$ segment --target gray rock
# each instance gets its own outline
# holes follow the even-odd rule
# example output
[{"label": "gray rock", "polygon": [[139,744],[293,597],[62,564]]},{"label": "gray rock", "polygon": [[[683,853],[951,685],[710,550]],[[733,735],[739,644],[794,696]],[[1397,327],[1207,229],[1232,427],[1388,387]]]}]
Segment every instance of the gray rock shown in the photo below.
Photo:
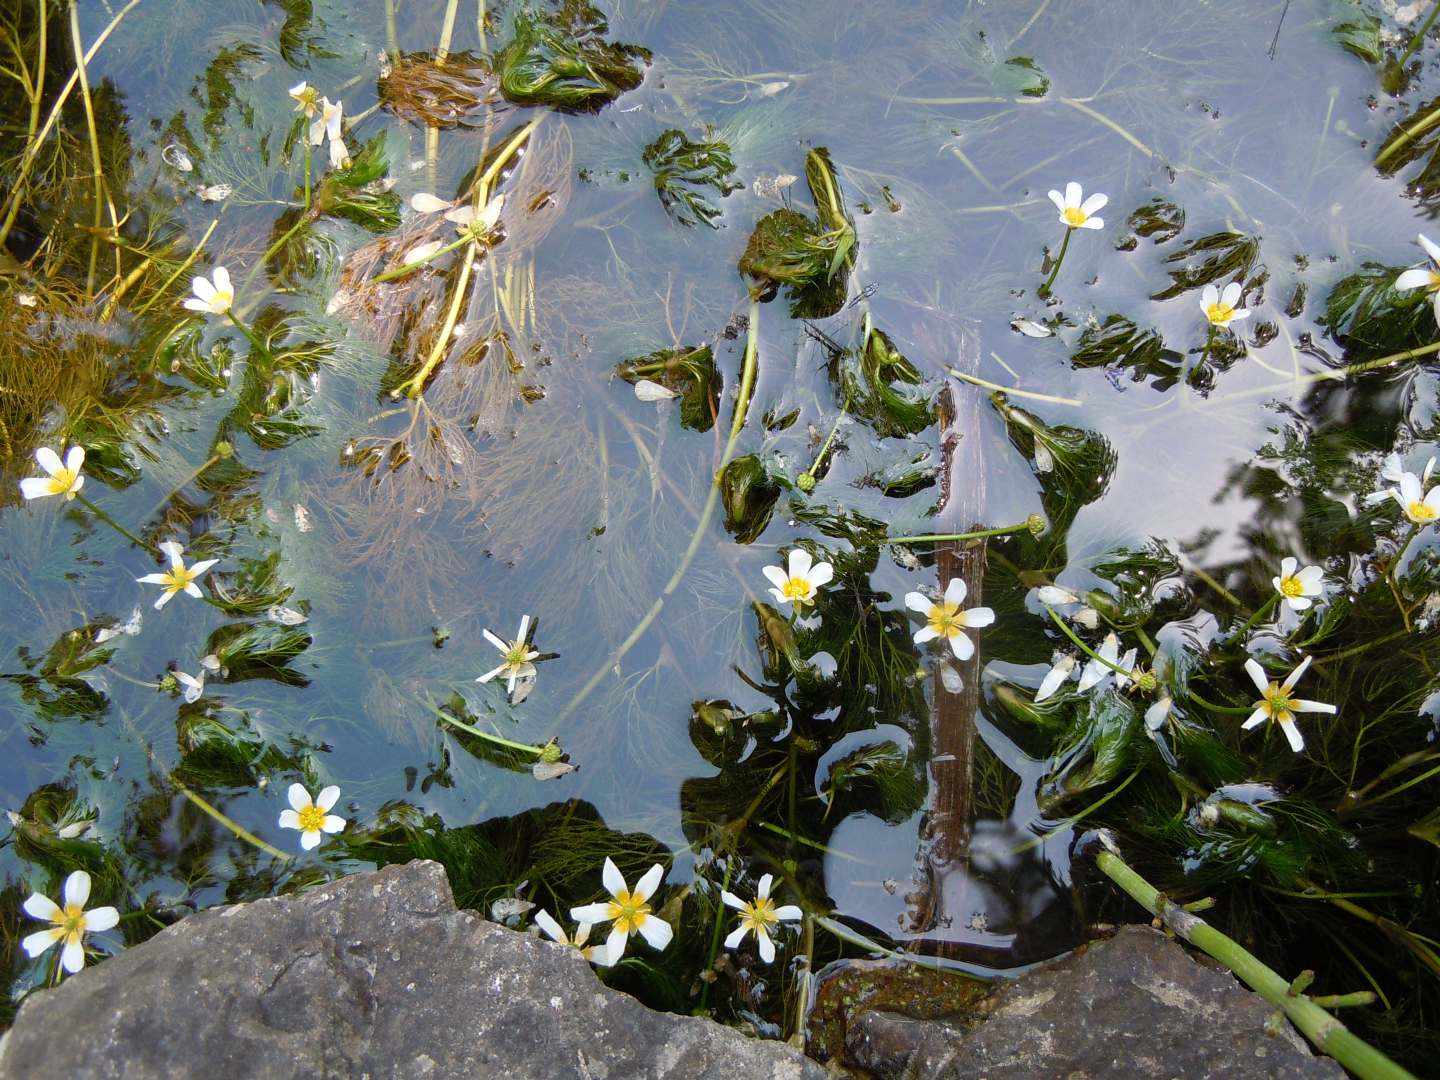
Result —
[{"label": "gray rock", "polygon": [[759,1078],[818,1080],[825,1072],[786,1045],[749,1039],[736,1031],[704,1020],[658,1013],[600,983],[576,952],[456,910],[443,868],[433,862],[415,862],[341,880],[299,895],[207,910],[185,919],[151,939],[26,1000],[0,1048],[0,1080],[226,1077],[565,1078]]},{"label": "gray rock", "polygon": [[862,1016],[847,1030],[847,1054],[855,1063],[878,1074],[928,1080],[957,1080],[962,1077],[990,1080],[1039,1080],[1062,1077],[1072,1080],[1115,1077],[1180,1078],[1222,1077],[1236,1080],[1343,1080],[1345,1073],[1333,1060],[1314,1056],[1301,1036],[1285,1024],[1279,1037],[1266,1036],[1263,1027],[1274,1008],[1224,971],[1201,966],[1166,936],[1147,927],[1131,926],[1078,954],[1028,973],[1003,990],[989,1018],[972,1029],[876,1011]]}]

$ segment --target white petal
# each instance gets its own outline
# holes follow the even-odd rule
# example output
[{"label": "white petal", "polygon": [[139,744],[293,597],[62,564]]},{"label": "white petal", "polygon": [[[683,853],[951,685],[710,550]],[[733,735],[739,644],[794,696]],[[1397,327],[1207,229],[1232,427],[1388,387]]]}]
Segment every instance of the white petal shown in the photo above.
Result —
[{"label": "white petal", "polygon": [[602,902],[576,907],[572,907],[568,913],[572,920],[594,924],[610,921],[609,907],[607,903]]},{"label": "white petal", "polygon": [[1402,506],[1408,507],[1409,503],[1423,500],[1423,494],[1421,482],[1414,474],[1406,472],[1400,477],[1399,488],[1402,499]]},{"label": "white petal", "polygon": [[658,863],[653,865],[637,882],[633,894],[644,900],[648,900],[654,893],[660,884],[664,875],[664,868]]},{"label": "white petal", "polygon": [[201,576],[218,563],[219,559],[207,559],[194,563],[190,568],[191,573],[196,577]]},{"label": "white petal", "polygon": [[327,834],[334,834],[343,831],[346,825],[345,819],[337,815],[328,815],[322,820],[321,830]]},{"label": "white petal", "polygon": [[161,610],[171,599],[176,593],[169,591],[164,591],[154,603],[152,607],[156,610]]},{"label": "white petal", "polygon": [[1068,667],[1064,666],[1063,662],[1055,664],[1045,675],[1035,695],[1034,701],[1038,702],[1042,701],[1053,695],[1067,679],[1073,670],[1074,662],[1072,658]]},{"label": "white petal", "polygon": [[967,587],[963,578],[957,576],[951,579],[946,587],[943,598],[946,603],[958,606],[965,600],[967,593]]},{"label": "white petal", "polygon": [[402,258],[402,263],[405,264],[421,262],[429,258],[445,246],[443,242],[437,240],[421,244],[405,252]]},{"label": "white petal", "polygon": [[1041,586],[1037,591],[1037,598],[1043,604],[1050,606],[1078,603],[1080,600],[1079,596],[1067,589],[1054,585]]},{"label": "white petal", "polygon": [[446,220],[458,226],[461,232],[466,231],[475,218],[475,212],[474,207],[468,204],[448,211],[443,215]]},{"label": "white petal", "polygon": [[802,548],[795,548],[790,551],[788,558],[788,566],[789,576],[803,578],[807,577],[813,563],[813,559],[809,552]]},{"label": "white petal", "polygon": [[1067,183],[1065,190],[1065,206],[1068,208],[1078,208],[1081,203],[1083,195],[1083,188],[1077,181],[1071,181]]},{"label": "white petal", "polygon": [[1308,668],[1313,660],[1313,656],[1306,656],[1287,677],[1282,684],[1282,689],[1288,690],[1293,687]]},{"label": "white petal", "polygon": [[24,902],[22,906],[26,913],[36,919],[53,921],[56,917],[62,914],[60,907],[48,897],[38,893],[32,893]]},{"label": "white petal", "polygon": [[522,643],[528,640],[531,621],[531,616],[526,614],[522,616],[516,636],[516,641]]},{"label": "white petal", "polygon": [[1236,308],[1231,312],[1230,319],[1231,322],[1238,321],[1248,318],[1251,313],[1250,309],[1246,308]]},{"label": "white petal", "polygon": [[40,955],[60,940],[63,934],[57,927],[32,933],[22,938],[21,945],[27,955],[33,958]]},{"label": "white petal", "polygon": [[1219,303],[1219,291],[1214,284],[1207,284],[1202,290],[1200,302],[1202,309],[1208,313],[1209,309]]},{"label": "white petal", "polygon": [[482,633],[486,640],[494,647],[502,653],[508,653],[509,649],[509,644],[487,629],[483,629]]},{"label": "white petal", "polygon": [[1270,679],[1262,666],[1252,658],[1247,658],[1244,666],[1257,689],[1263,693],[1267,690],[1270,684]]},{"label": "white petal", "polygon": [[1221,295],[1221,303],[1232,308],[1236,307],[1242,292],[1242,286],[1240,282],[1231,282],[1226,284]]},{"label": "white petal", "polygon": [[1081,204],[1080,208],[1087,217],[1096,214],[1108,204],[1108,196],[1101,193],[1094,193]]},{"label": "white petal", "polygon": [[922,593],[915,591],[905,594],[904,601],[906,607],[913,611],[928,617],[930,611],[935,606],[934,602]]},{"label": "white petal", "polygon": [[287,809],[282,811],[279,817],[278,824],[280,828],[300,829],[300,822],[298,814],[294,809]]},{"label": "white petal", "polygon": [[726,949],[735,949],[741,944],[745,936],[748,931],[748,927],[742,922],[725,938],[723,944]]},{"label": "white petal", "polygon": [[330,785],[322,789],[315,801],[314,805],[323,811],[328,812],[336,803],[340,795],[340,788],[335,785]]},{"label": "white petal", "polygon": [[20,488],[24,498],[31,499],[48,496],[53,494],[50,487],[51,481],[47,478],[28,478],[20,480]]},{"label": "white petal", "polygon": [[306,830],[302,832],[300,843],[303,850],[312,850],[320,844],[322,840],[322,834],[317,830]]},{"label": "white petal", "polygon": [[1304,747],[1303,737],[1298,728],[1292,721],[1282,721],[1278,724],[1286,737],[1292,750],[1296,752],[1302,751]]},{"label": "white petal", "polygon": [[1267,713],[1261,708],[1257,708],[1247,719],[1242,725],[1242,729],[1251,729],[1263,723],[1268,717]]},{"label": "white petal", "polygon": [[1081,224],[1080,228],[1098,230],[1104,228],[1104,222],[1102,218],[1098,217],[1091,217]]},{"label": "white petal", "polygon": [[803,918],[803,911],[798,905],[783,905],[775,909],[774,914],[777,920],[784,922],[794,921],[798,921]]},{"label": "white petal", "polygon": [[968,661],[974,654],[974,645],[965,634],[957,632],[950,636],[949,640],[955,656],[962,661]]},{"label": "white petal", "polygon": [[117,925],[119,921],[119,913],[115,907],[106,905],[99,907],[85,913],[84,919],[86,932],[96,933],[108,931]]},{"label": "white petal", "polygon": [[1303,596],[1287,597],[1284,602],[1294,611],[1302,611],[1308,609],[1313,605],[1313,601]]},{"label": "white petal", "polygon": [[764,963],[773,963],[775,956],[775,951],[773,943],[764,927],[757,927],[756,934],[760,957]]},{"label": "white petal", "polygon": [[618,963],[623,956],[628,940],[628,935],[619,929],[614,927],[609,935],[605,946],[605,950],[610,964]]},{"label": "white petal", "polygon": [[679,396],[678,392],[670,389],[656,382],[646,379],[640,379],[632,386],[636,398],[641,401],[649,402],[674,399]]},{"label": "white petal", "polygon": [[1063,214],[1066,207],[1064,198],[1060,192],[1052,189],[1048,192],[1048,196],[1058,211]]},{"label": "white petal", "polygon": [[665,921],[653,915],[649,915],[643,919],[638,928],[640,934],[655,950],[662,950],[666,948],[673,938],[673,928]]},{"label": "white petal", "polygon": [[992,625],[995,620],[995,615],[992,609],[985,607],[976,607],[963,612],[963,625],[976,629]]},{"label": "white petal", "polygon": [[68,974],[75,974],[83,969],[85,961],[84,948],[79,939],[66,942],[61,955],[61,965]]},{"label": "white petal", "polygon": [[746,903],[739,896],[726,890],[722,890],[721,898],[724,905],[737,909],[742,909],[746,907]]},{"label": "white petal", "polygon": [[425,192],[417,192],[410,197],[410,204],[412,209],[419,213],[427,214],[444,211],[450,208],[453,203],[441,199],[433,194]]},{"label": "white petal", "polygon": [[1317,565],[1311,565],[1302,569],[1295,575],[1307,592],[1317,591],[1323,580],[1324,570]]},{"label": "white petal", "polygon": [[1144,716],[1144,721],[1148,729],[1152,731],[1158,730],[1164,723],[1169,713],[1173,700],[1167,696],[1159,699],[1148,708]]},{"label": "white petal", "polygon": [[45,447],[40,447],[35,452],[35,459],[42,469],[49,475],[53,476],[63,468],[63,464],[59,456],[55,451]]},{"label": "white petal", "polygon": [[607,855],[602,870],[602,883],[608,892],[613,896],[628,890],[623,876],[618,869],[611,858]]},{"label": "white petal", "polygon": [[1338,707],[1332,704],[1302,699],[1292,699],[1292,711],[1299,713],[1319,713],[1331,715],[1338,713]]},{"label": "white petal", "polygon": [[65,467],[72,472],[78,472],[83,465],[85,457],[85,451],[83,447],[76,445],[67,450],[65,461]]},{"label": "white petal", "polygon": [[308,809],[313,803],[307,790],[301,783],[292,783],[287,791],[287,799],[291,807],[297,811]]},{"label": "white petal", "polygon": [[503,672],[505,672],[509,666],[508,662],[502,664],[478,677],[476,681],[482,683],[487,683]]},{"label": "white petal", "polygon": [[817,589],[827,584],[833,579],[834,573],[833,565],[828,562],[821,562],[813,565],[808,574],[807,579],[813,588]]},{"label": "white petal", "polygon": [[219,293],[228,293],[232,291],[232,281],[227,269],[223,266],[215,266],[212,273],[215,290]]},{"label": "white petal", "polygon": [[186,584],[183,590],[187,595],[198,599],[203,597],[203,594],[199,587],[193,581]]},{"label": "white petal", "polygon": [[927,625],[923,627],[915,632],[912,639],[915,644],[924,644],[940,636],[938,631]]},{"label": "white petal", "polygon": [[1418,234],[1418,241],[1429,257],[1435,263],[1440,264],[1440,247],[1430,240],[1423,234]]},{"label": "white petal", "polygon": [[778,589],[782,589],[788,579],[784,569],[778,566],[768,565],[762,568],[762,572],[767,579]]},{"label": "white petal", "polygon": [[1294,576],[1299,561],[1293,557],[1286,557],[1282,559],[1280,566],[1280,578]]},{"label": "white petal", "polygon": [[760,877],[757,887],[757,898],[768,898],[773,884],[773,875],[768,873]]},{"label": "white petal", "polygon": [[206,310],[209,310],[209,306],[213,301],[218,293],[217,287],[202,275],[193,279],[192,284],[192,290],[197,298],[206,305]]},{"label": "white petal", "polygon": [[493,228],[500,216],[506,196],[502,193],[492,198],[481,211],[478,220],[478,229],[483,232]]},{"label": "white petal", "polygon": [[89,899],[91,888],[91,878],[87,871],[81,870],[76,870],[69,875],[65,881],[63,893],[66,906],[83,908]]},{"label": "white petal", "polygon": [[561,944],[570,944],[570,940],[559,925],[548,912],[543,909],[538,909],[533,916],[534,923],[552,940]]}]

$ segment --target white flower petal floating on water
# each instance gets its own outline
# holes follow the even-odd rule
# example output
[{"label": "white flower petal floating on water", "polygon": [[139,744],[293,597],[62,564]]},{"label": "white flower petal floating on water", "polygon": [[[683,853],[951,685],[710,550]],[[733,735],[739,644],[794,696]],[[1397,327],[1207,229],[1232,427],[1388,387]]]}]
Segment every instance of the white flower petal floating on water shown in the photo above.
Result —
[{"label": "white flower petal floating on water", "polygon": [[507,679],[507,693],[514,696],[518,680],[534,681],[536,670],[533,662],[541,655],[528,642],[531,618],[528,614],[522,617],[516,637],[513,641],[507,642],[487,629],[483,629],[483,636],[503,655],[503,663],[477,678],[477,682],[486,683],[503,674]]},{"label": "white flower petal floating on water", "polygon": [[739,911],[739,925],[724,941],[724,947],[731,949],[737,948],[747,934],[755,934],[761,959],[767,963],[773,962],[776,955],[771,933],[780,923],[799,921],[803,916],[803,911],[796,905],[776,906],[770,895],[773,878],[769,873],[759,879],[755,900],[747,902],[729,891],[722,891],[722,903]]},{"label": "white flower petal floating on water", "polygon": [[601,966],[609,966],[612,962],[609,956],[608,943],[591,945],[587,944],[592,927],[590,922],[579,922],[573,936],[567,935],[555,919],[545,909],[539,909],[534,916],[533,922],[555,943],[577,949],[586,960]]},{"label": "white flower petal floating on water", "polygon": [[1058,211],[1060,222],[1070,229],[1080,228],[1093,229],[1103,228],[1103,219],[1094,216],[1108,203],[1108,196],[1100,193],[1092,194],[1088,199],[1083,197],[1083,188],[1078,182],[1072,181],[1067,184],[1063,195],[1055,190],[1048,191],[1048,196]]},{"label": "white flower petal floating on water", "polygon": [[224,315],[229,312],[234,301],[234,290],[228,270],[222,266],[215,266],[212,271],[212,275],[209,279],[202,275],[194,278],[192,282],[193,297],[185,299],[183,305],[186,309],[209,314]]},{"label": "white flower petal floating on water", "polygon": [[158,546],[170,558],[171,568],[167,571],[145,575],[136,579],[139,584],[158,584],[164,587],[161,597],[153,604],[157,610],[163,608],[173,596],[182,591],[195,598],[202,598],[204,594],[196,583],[201,576],[219,561],[215,559],[203,560],[186,567],[184,563],[182,545],[174,541],[165,541]]},{"label": "white flower petal floating on water", "polygon": [[1079,684],[1080,691],[1084,692],[1102,684],[1110,676],[1114,676],[1116,688],[1122,690],[1130,681],[1137,653],[1135,648],[1130,648],[1122,658],[1119,654],[1119,638],[1113,631],[1108,633],[1097,652],[1101,660],[1090,659],[1082,672]]},{"label": "white flower petal floating on water", "polygon": [[1394,283],[1394,289],[1406,291],[1416,288],[1423,288],[1432,294],[1432,302],[1437,322],[1440,322],[1440,248],[1423,234],[1418,234],[1418,241],[1430,260],[1430,264],[1414,267],[1403,272]]},{"label": "white flower petal floating on water", "polygon": [[1036,593],[1037,599],[1043,604],[1050,606],[1058,606],[1080,603],[1080,597],[1075,593],[1062,587],[1053,584],[1039,587]]},{"label": "white flower petal floating on water", "polygon": [[164,147],[161,152],[162,160],[178,171],[187,173],[193,170],[193,163],[188,154],[180,144],[171,142]]},{"label": "white flower petal floating on water", "polygon": [[1242,729],[1250,729],[1270,719],[1279,725],[1293,751],[1298,752],[1304,748],[1304,740],[1295,722],[1295,714],[1307,712],[1333,714],[1339,712],[1336,705],[1295,698],[1292,693],[1293,687],[1309,666],[1314,657],[1307,656],[1281,683],[1271,680],[1261,665],[1252,658],[1247,658],[1244,667],[1262,696],[1254,705],[1254,710],[1242,725]]},{"label": "white flower petal floating on water", "polygon": [[313,801],[303,784],[293,783],[286,794],[291,807],[281,812],[278,822],[280,828],[298,829],[301,833],[301,848],[310,851],[322,842],[323,834],[333,834],[344,830],[346,822],[344,818],[328,813],[338,800],[341,789],[335,785],[326,786]]},{"label": "white flower petal floating on water", "polygon": [[86,911],[83,907],[88,900],[91,888],[91,877],[85,870],[76,870],[67,877],[63,889],[63,906],[38,893],[33,893],[23,904],[24,911],[34,919],[47,920],[53,924],[51,928],[27,935],[20,943],[28,956],[37,957],[56,944],[62,942],[61,966],[68,974],[75,974],[83,968],[85,960],[83,938],[85,934],[102,932],[111,929],[119,923],[119,913],[113,906],[105,906]]},{"label": "white flower petal floating on water", "polygon": [[671,926],[653,913],[649,901],[661,882],[665,871],[659,863],[655,864],[637,881],[634,891],[630,890],[614,862],[607,855],[602,874],[603,883],[612,900],[571,908],[570,917],[578,922],[596,924],[604,922],[613,923],[606,945],[608,964],[617,963],[622,957],[631,934],[637,933],[656,950],[663,950],[670,942],[674,933]]},{"label": "white flower petal floating on water", "polygon": [[656,382],[646,379],[641,379],[636,382],[633,387],[636,398],[642,401],[649,402],[674,399],[679,396],[678,392],[670,389]]},{"label": "white flower petal floating on water", "polygon": [[1170,696],[1166,695],[1161,697],[1148,707],[1144,716],[1144,720],[1147,730],[1153,732],[1157,731],[1164,725],[1170,714],[1174,702]]},{"label": "white flower petal floating on water", "polygon": [[136,636],[140,633],[143,625],[143,611],[138,605],[133,608],[130,616],[125,623],[112,627],[105,627],[97,631],[95,639],[97,643],[103,643],[121,635]]},{"label": "white flower petal floating on water", "polygon": [[956,577],[951,579],[941,599],[933,600],[919,591],[907,593],[904,599],[907,607],[926,617],[926,626],[915,632],[912,638],[916,644],[923,644],[933,639],[942,638],[948,641],[956,657],[962,661],[968,660],[974,655],[975,645],[963,631],[988,626],[994,622],[994,612],[986,606],[965,610],[960,607],[967,594],[967,586],[962,578]]},{"label": "white flower petal floating on water", "polygon": [[183,698],[186,703],[195,703],[204,693],[206,673],[202,670],[198,678],[177,670],[174,674],[176,679],[185,689]]},{"label": "white flower petal floating on water", "polygon": [[75,444],[66,452],[63,460],[57,452],[45,447],[38,448],[35,452],[35,460],[48,476],[22,479],[20,483],[22,495],[27,500],[54,495],[63,495],[67,501],[73,500],[83,487],[85,478],[81,471],[85,457],[85,449]]},{"label": "white flower petal floating on water", "polygon": [[762,571],[772,585],[770,592],[778,604],[793,603],[797,610],[814,603],[818,590],[833,579],[833,565],[828,562],[815,562],[809,551],[796,547],[789,552],[786,569],[776,566],[765,566]]},{"label": "white flower petal floating on water", "polygon": [[1072,653],[1058,653],[1054,656],[1052,666],[1041,681],[1034,698],[1037,703],[1045,700],[1059,690],[1061,686],[1073,676],[1078,664],[1076,656]]},{"label": "white flower petal floating on water", "polygon": [[1423,526],[1434,523],[1440,516],[1440,485],[1431,488],[1428,492],[1423,491],[1423,480],[1412,473],[1404,473],[1400,478],[1398,487],[1391,490],[1391,495],[1404,511],[1410,522]]},{"label": "white flower petal floating on water", "polygon": [[1318,566],[1313,565],[1298,569],[1298,560],[1293,557],[1286,557],[1281,561],[1280,574],[1272,579],[1272,583],[1284,603],[1296,611],[1302,611],[1312,606],[1314,598],[1323,594],[1323,570]]},{"label": "white flower petal floating on water", "polygon": [[1247,318],[1250,313],[1249,309],[1238,307],[1242,292],[1242,285],[1239,281],[1227,283],[1222,293],[1214,284],[1207,284],[1202,291],[1200,305],[1211,325],[1221,328],[1227,328],[1231,322]]},{"label": "white flower petal floating on water", "polygon": [[427,214],[440,212],[451,209],[453,203],[428,192],[417,192],[410,197],[410,207],[418,213]]}]

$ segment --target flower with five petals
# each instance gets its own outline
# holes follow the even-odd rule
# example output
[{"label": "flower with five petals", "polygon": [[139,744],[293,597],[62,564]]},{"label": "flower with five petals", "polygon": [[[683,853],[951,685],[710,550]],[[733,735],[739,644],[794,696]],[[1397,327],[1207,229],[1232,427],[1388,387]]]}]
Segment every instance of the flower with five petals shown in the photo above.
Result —
[{"label": "flower with five petals", "polygon": [[48,475],[44,477],[27,478],[20,481],[22,495],[27,500],[54,495],[64,495],[67,501],[75,499],[84,484],[85,478],[81,472],[85,456],[85,449],[79,445],[68,448],[63,461],[55,451],[45,447],[38,448],[35,452],[35,460]]},{"label": "flower with five petals", "polygon": [[1087,199],[1083,198],[1083,188],[1078,182],[1072,181],[1067,184],[1063,195],[1057,190],[1048,191],[1048,196],[1058,211],[1060,222],[1070,229],[1082,228],[1091,229],[1102,229],[1104,224],[1103,219],[1095,216],[1108,202],[1108,196],[1100,193],[1093,194]]},{"label": "flower with five petals", "polygon": [[1250,313],[1249,309],[1236,306],[1240,301],[1242,293],[1242,282],[1235,281],[1225,285],[1223,293],[1213,284],[1207,284],[1202,291],[1200,304],[1210,325],[1223,329],[1228,328],[1231,322],[1247,318]]},{"label": "flower with five petals", "polygon": [[815,563],[809,552],[799,547],[790,550],[788,558],[788,571],[778,566],[765,566],[762,572],[772,584],[770,591],[778,604],[793,603],[797,610],[814,603],[818,589],[831,581],[834,573],[832,564],[828,562]]},{"label": "flower with five petals", "polygon": [[1440,322],[1440,246],[1431,241],[1423,234],[1418,234],[1418,240],[1430,261],[1429,265],[1422,265],[1405,270],[1394,282],[1394,288],[1403,292],[1416,288],[1423,288],[1432,295],[1432,302],[1436,319]]},{"label": "flower with five petals", "polygon": [[1313,597],[1320,597],[1323,592],[1323,571],[1319,566],[1311,565],[1297,571],[1298,560],[1292,556],[1282,559],[1279,576],[1272,578],[1272,583],[1284,603],[1296,611],[1303,611],[1313,605]]},{"label": "flower with five petals", "polygon": [[1397,487],[1391,490],[1391,495],[1404,511],[1409,520],[1416,525],[1424,526],[1434,523],[1440,516],[1440,485],[1431,488],[1428,492],[1424,491],[1422,479],[1414,474],[1406,472],[1401,476]]},{"label": "flower with five petals", "polygon": [[729,891],[722,891],[722,902],[739,911],[739,926],[724,939],[724,946],[729,949],[737,948],[748,933],[754,933],[762,961],[769,963],[775,959],[775,950],[771,934],[780,923],[798,921],[804,916],[802,910],[796,905],[776,906],[770,894],[774,876],[765,873],[759,880],[755,899],[747,903]]},{"label": "flower with five petals", "polygon": [[983,628],[994,623],[994,611],[987,607],[978,607],[966,610],[960,608],[967,594],[967,585],[961,577],[955,577],[950,580],[941,599],[933,600],[918,591],[907,593],[904,599],[908,608],[926,617],[926,625],[914,633],[913,640],[918,645],[937,638],[947,639],[956,657],[964,662],[974,655],[974,645],[962,630]]},{"label": "flower with five petals", "polygon": [[27,935],[22,941],[22,947],[31,958],[37,957],[55,944],[62,942],[61,965],[68,974],[75,974],[83,968],[85,961],[83,938],[85,934],[107,931],[118,924],[119,914],[113,906],[98,907],[88,911],[84,909],[91,890],[91,877],[85,870],[76,870],[67,877],[63,889],[63,906],[38,893],[33,893],[23,904],[24,911],[33,918],[52,922],[52,928]]},{"label": "flower with five petals", "polygon": [[486,683],[503,673],[507,678],[507,693],[514,694],[517,681],[535,678],[536,671],[534,661],[542,655],[528,642],[531,618],[528,614],[522,617],[516,639],[510,642],[505,641],[487,629],[482,630],[485,639],[503,654],[502,664],[477,678],[477,682]]},{"label": "flower with five petals", "polygon": [[1304,740],[1295,723],[1296,713],[1314,713],[1335,714],[1338,710],[1335,705],[1295,698],[1292,693],[1293,687],[1309,666],[1313,658],[1308,655],[1282,682],[1272,681],[1261,665],[1251,657],[1246,659],[1245,668],[1261,695],[1260,700],[1254,703],[1254,710],[1242,725],[1242,729],[1249,729],[1271,720],[1277,723],[1286,737],[1293,751],[1298,752],[1304,748]]},{"label": "flower with five petals", "polygon": [[279,814],[278,827],[296,829],[301,832],[300,846],[307,852],[322,843],[323,835],[337,833],[345,829],[345,818],[327,812],[339,801],[340,789],[336,784],[325,787],[313,801],[305,787],[299,783],[293,783],[288,790],[287,797],[291,807]]},{"label": "flower with five petals", "polygon": [[202,275],[194,278],[191,285],[195,296],[186,299],[182,305],[188,310],[217,315],[225,315],[229,312],[234,301],[234,290],[228,270],[222,266],[215,266],[212,271],[212,276],[208,279]]},{"label": "flower with five petals", "polygon": [[156,610],[163,608],[173,596],[182,591],[193,597],[202,598],[204,594],[195,582],[219,561],[215,559],[197,561],[187,568],[184,563],[182,545],[174,540],[159,543],[159,548],[170,557],[171,568],[167,571],[149,574],[136,579],[139,584],[158,584],[164,586],[161,597],[153,604]]},{"label": "flower with five petals", "polygon": [[649,901],[661,882],[665,871],[660,864],[654,864],[637,882],[633,892],[628,887],[623,876],[608,855],[603,866],[602,880],[611,900],[572,908],[569,916],[578,922],[596,924],[603,922],[613,923],[605,948],[609,964],[618,963],[623,956],[630,934],[637,933],[656,950],[664,950],[674,936],[671,926],[652,912]]}]

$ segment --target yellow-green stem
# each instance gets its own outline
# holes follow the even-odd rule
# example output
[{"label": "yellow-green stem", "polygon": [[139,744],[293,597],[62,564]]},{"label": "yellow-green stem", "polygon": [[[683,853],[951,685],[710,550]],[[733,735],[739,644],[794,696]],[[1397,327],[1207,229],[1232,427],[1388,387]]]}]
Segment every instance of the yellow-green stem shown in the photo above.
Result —
[{"label": "yellow-green stem", "polygon": [[1065,258],[1071,237],[1075,229],[1067,226],[1060,250],[1050,273],[1043,285],[1039,289],[1038,294],[1041,299],[1048,298],[1051,294],[1051,289]]}]

